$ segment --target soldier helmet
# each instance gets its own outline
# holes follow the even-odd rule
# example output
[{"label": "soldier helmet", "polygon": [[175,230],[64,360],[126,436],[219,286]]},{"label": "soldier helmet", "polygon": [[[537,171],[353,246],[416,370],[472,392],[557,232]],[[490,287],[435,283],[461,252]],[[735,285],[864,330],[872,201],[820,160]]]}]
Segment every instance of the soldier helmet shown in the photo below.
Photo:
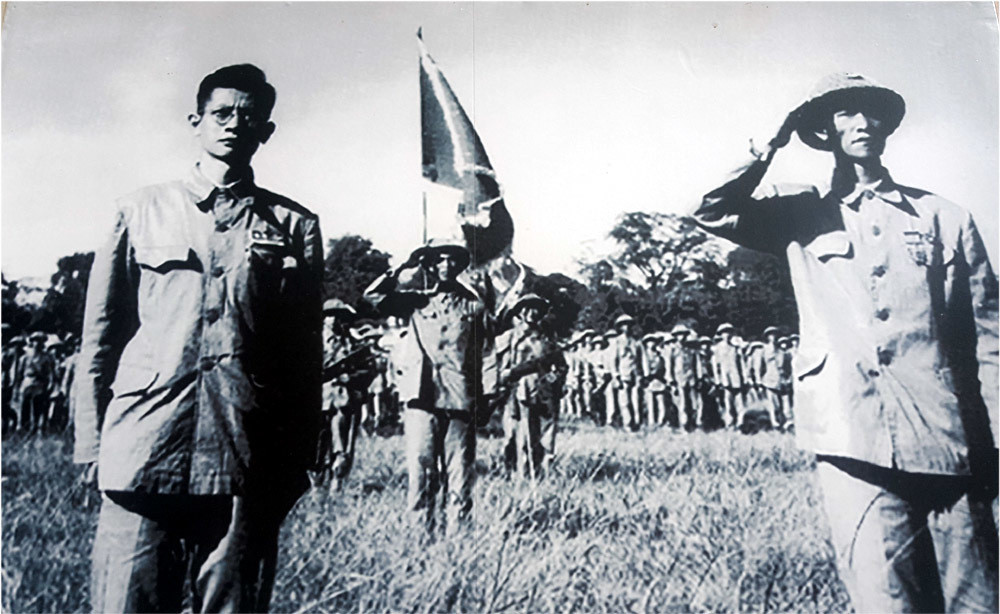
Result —
[{"label": "soldier helmet", "polygon": [[349,334],[355,339],[360,341],[374,338],[381,337],[382,331],[370,320],[362,320],[352,325],[349,330]]},{"label": "soldier helmet", "polygon": [[772,335],[777,336],[779,332],[779,328],[772,326],[767,326],[762,333],[762,336],[765,337]]},{"label": "soldier helmet", "polygon": [[696,341],[702,345],[709,345],[712,343],[712,339],[706,336],[702,336],[697,339],[698,340]]},{"label": "soldier helmet", "polygon": [[641,341],[646,342],[651,341],[655,341],[659,340],[660,336],[657,332],[652,332],[646,334],[641,337]]},{"label": "soldier helmet", "polygon": [[9,343],[14,346],[24,346],[26,342],[24,336],[19,335],[12,338]]},{"label": "soldier helmet", "polygon": [[530,307],[534,307],[539,309],[544,312],[548,310],[549,306],[549,301],[538,295],[533,293],[529,293],[519,297],[510,309],[509,314],[511,317],[515,316],[524,309]]},{"label": "soldier helmet", "polygon": [[424,245],[413,251],[410,257],[411,260],[416,260],[422,263],[431,257],[435,257],[442,253],[446,253],[454,258],[460,271],[468,267],[471,259],[471,255],[467,247],[459,242],[457,239],[439,238],[435,238],[430,240]]},{"label": "soldier helmet", "polygon": [[349,316],[353,316],[357,313],[355,309],[341,300],[336,298],[326,299],[323,305],[323,313],[326,315],[331,315],[339,317]]},{"label": "soldier helmet", "polygon": [[35,331],[29,335],[29,341],[33,342],[40,341],[44,341],[47,339],[47,335],[40,331]]},{"label": "soldier helmet", "polygon": [[793,333],[788,336],[789,340],[798,341],[800,338],[799,334],[795,333]]},{"label": "soldier helmet", "polygon": [[586,340],[589,335],[593,334],[593,331],[586,330],[584,331],[578,331],[573,334],[570,338],[568,342],[571,346],[582,342]]},{"label": "soldier helmet", "polygon": [[616,328],[623,324],[632,324],[635,320],[633,317],[627,314],[622,314],[615,319],[613,325]]},{"label": "soldier helmet", "polygon": [[717,327],[716,334],[720,334],[727,331],[734,331],[735,329],[733,325],[727,322],[721,324]]},{"label": "soldier helmet", "polygon": [[691,330],[682,324],[678,324],[673,327],[670,333],[673,337],[692,334]]},{"label": "soldier helmet", "polygon": [[825,131],[831,113],[839,107],[846,105],[877,110],[885,122],[886,135],[892,134],[898,127],[905,113],[905,102],[898,93],[859,74],[840,72],[825,76],[816,84],[806,100],[791,113],[796,119],[795,129],[801,140],[810,147],[820,150],[830,151],[831,145]]}]

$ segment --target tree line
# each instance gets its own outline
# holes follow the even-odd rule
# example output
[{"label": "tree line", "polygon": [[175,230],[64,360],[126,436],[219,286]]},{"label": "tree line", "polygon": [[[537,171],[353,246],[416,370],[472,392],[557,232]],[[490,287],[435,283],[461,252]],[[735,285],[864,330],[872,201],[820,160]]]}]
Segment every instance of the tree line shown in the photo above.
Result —
[{"label": "tree line", "polygon": [[[701,231],[690,218],[666,213],[630,212],[621,214],[608,234],[605,253],[585,257],[578,261],[579,280],[561,273],[543,275],[529,268],[523,291],[537,293],[550,301],[551,307],[545,323],[558,338],[582,329],[607,330],[618,315],[627,314],[635,318],[643,333],[669,329],[680,322],[706,335],[723,322],[731,322],[743,336],[755,336],[769,324],[793,333],[798,323],[787,264],[775,256],[736,247]],[[61,257],[39,304],[18,300],[24,290],[17,281],[2,279],[2,321],[11,325],[15,334],[37,330],[64,338],[81,334],[86,289],[94,254],[90,251]],[[375,316],[361,298],[366,287],[389,268],[391,255],[376,248],[371,241],[356,234],[328,240],[325,255],[324,292],[326,298],[337,298],[357,307],[361,316]]]}]

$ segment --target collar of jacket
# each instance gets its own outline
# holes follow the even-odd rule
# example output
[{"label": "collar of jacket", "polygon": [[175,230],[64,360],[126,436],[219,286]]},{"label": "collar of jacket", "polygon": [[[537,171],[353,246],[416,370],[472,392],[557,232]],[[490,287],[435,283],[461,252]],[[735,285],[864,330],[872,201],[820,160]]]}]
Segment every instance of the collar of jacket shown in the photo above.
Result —
[{"label": "collar of jacket", "polygon": [[242,200],[248,196],[252,195],[255,189],[254,176],[252,169],[248,166],[245,173],[238,181],[223,188],[218,187],[208,179],[201,171],[198,163],[195,162],[183,183],[193,197],[196,203],[204,203],[218,189],[224,189],[230,191],[238,200]]},{"label": "collar of jacket", "polygon": [[882,168],[880,177],[875,183],[864,185],[854,185],[853,180],[847,179],[835,171],[832,179],[829,195],[835,201],[856,211],[860,208],[861,201],[864,196],[875,197],[908,213],[915,215],[916,213],[886,169]]}]

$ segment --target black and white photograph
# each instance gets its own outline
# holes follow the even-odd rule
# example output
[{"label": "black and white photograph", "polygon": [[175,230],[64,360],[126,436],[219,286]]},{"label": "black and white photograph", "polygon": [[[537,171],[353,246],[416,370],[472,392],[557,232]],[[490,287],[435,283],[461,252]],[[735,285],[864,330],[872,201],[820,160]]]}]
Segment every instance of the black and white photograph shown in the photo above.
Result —
[{"label": "black and white photograph", "polygon": [[1000,8],[990,2],[29,2],[3,2],[0,44],[0,270],[2,274],[2,438],[0,442],[0,610],[6,612],[855,613],[998,612],[998,258],[1000,250]]}]

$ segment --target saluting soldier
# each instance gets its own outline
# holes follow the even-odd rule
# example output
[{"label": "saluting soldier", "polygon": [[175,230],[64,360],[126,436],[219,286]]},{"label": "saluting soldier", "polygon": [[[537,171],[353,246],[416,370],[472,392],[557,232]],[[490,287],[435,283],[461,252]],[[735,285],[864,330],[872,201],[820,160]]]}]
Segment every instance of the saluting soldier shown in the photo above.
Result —
[{"label": "saluting soldier", "polygon": [[460,280],[459,275],[470,264],[470,252],[458,240],[438,238],[415,250],[401,266],[373,281],[366,294],[383,314],[409,319],[409,324],[393,357],[401,401],[404,405],[404,441],[408,480],[408,506],[430,532],[435,529],[439,492],[446,509],[446,530],[453,534],[468,517],[473,504],[476,421],[489,417],[482,389],[482,367],[489,326],[484,302],[474,289]]},{"label": "saluting soldier", "polygon": [[742,413],[739,398],[744,384],[742,362],[739,355],[739,350],[733,343],[732,339],[734,328],[730,323],[722,323],[717,329],[718,340],[713,348],[712,363],[715,382],[718,387],[720,402],[720,413],[725,427],[735,429],[742,425]]},{"label": "saluting soldier", "polygon": [[[789,114],[776,136],[766,143],[751,142],[752,160],[731,180],[706,195],[694,219],[707,230],[747,247],[786,256],[798,307],[802,344],[796,357],[797,397],[796,437],[801,446],[817,454],[817,470],[841,575],[858,612],[997,612],[997,530],[993,512],[997,490],[997,280],[970,212],[936,195],[897,183],[881,163],[886,141],[901,123],[906,106],[901,95],[858,74],[838,73],[823,78],[809,97]],[[807,146],[832,153],[834,165],[829,192],[811,188],[761,190],[759,185],[776,154],[795,132]]]}]

